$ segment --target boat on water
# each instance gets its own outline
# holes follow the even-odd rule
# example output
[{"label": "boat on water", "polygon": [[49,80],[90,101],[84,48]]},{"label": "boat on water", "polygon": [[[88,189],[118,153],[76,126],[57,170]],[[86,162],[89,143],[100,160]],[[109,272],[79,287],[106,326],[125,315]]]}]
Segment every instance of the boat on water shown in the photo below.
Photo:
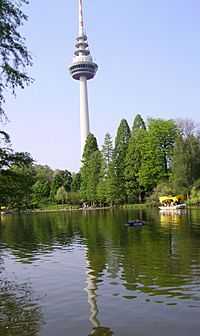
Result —
[{"label": "boat on water", "polygon": [[184,201],[184,195],[177,195],[175,196],[163,196],[159,197],[160,204],[159,209],[163,211],[174,210],[184,209],[186,206],[186,204],[182,202]]},{"label": "boat on water", "polygon": [[166,211],[171,210],[175,210],[184,209],[186,206],[186,204],[178,204],[180,205],[166,206],[159,206],[159,209],[162,210]]}]

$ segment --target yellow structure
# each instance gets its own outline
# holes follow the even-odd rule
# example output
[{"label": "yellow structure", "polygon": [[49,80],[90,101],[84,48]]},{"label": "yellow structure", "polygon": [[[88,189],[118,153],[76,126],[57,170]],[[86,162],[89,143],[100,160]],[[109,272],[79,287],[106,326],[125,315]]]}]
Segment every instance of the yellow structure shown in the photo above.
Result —
[{"label": "yellow structure", "polygon": [[165,203],[170,204],[171,202],[175,203],[173,202],[179,202],[179,203],[183,201],[184,201],[184,196],[182,195],[178,195],[174,196],[163,196],[159,197],[159,200],[161,204]]}]

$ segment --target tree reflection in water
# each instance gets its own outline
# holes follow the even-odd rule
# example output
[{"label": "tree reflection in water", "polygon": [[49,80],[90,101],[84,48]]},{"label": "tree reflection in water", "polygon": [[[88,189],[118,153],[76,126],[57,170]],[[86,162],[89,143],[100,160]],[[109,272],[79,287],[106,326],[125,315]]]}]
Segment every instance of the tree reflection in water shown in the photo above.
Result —
[{"label": "tree reflection in water", "polygon": [[2,279],[0,287],[0,308],[1,312],[0,317],[0,335],[7,336],[18,335],[22,335],[35,336],[37,335],[42,323],[42,315],[41,310],[37,302],[35,301],[39,300],[34,298],[34,294],[28,282],[22,284],[18,284],[15,279],[11,280],[6,279]]}]

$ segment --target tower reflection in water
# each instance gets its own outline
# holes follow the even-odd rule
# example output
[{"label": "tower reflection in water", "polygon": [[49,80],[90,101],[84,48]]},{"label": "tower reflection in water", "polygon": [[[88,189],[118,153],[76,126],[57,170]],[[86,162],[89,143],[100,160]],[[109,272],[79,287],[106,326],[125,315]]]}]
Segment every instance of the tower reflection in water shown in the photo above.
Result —
[{"label": "tower reflection in water", "polygon": [[113,333],[110,328],[102,326],[98,318],[98,312],[99,314],[97,303],[97,292],[98,288],[97,283],[96,276],[93,274],[94,272],[91,267],[90,262],[88,258],[88,252],[86,247],[85,260],[86,260],[87,274],[87,285],[85,289],[87,293],[88,297],[88,302],[90,306],[90,317],[89,319],[92,324],[93,328],[91,333],[87,336],[109,336],[113,335]]}]

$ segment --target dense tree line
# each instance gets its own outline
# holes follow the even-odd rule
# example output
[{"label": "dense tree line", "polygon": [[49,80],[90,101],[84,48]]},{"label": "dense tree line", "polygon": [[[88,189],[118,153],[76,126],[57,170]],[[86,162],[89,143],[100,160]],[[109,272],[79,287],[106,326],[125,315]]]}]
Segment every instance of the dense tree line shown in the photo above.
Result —
[{"label": "dense tree line", "polygon": [[11,149],[9,137],[5,132],[1,132],[0,167],[1,171],[0,180],[0,205],[17,209],[30,208],[43,208],[51,204],[74,205],[79,206],[85,203],[91,206],[114,206],[127,203],[134,203],[157,202],[159,195],[183,193],[194,203],[200,203],[200,134],[194,123],[188,120],[178,120],[180,121],[148,118],[146,124],[140,115],[136,115],[131,130],[126,120],[122,118],[113,143],[110,134],[106,133],[101,151],[98,147],[97,140],[93,134],[88,134],[84,150],[80,172],[72,173],[67,170],[52,170],[49,166],[36,165],[28,153],[16,153]]},{"label": "dense tree line", "polygon": [[[91,151],[90,138],[96,143],[94,136],[90,134],[87,140],[83,157],[83,165],[81,169],[81,174],[82,182],[81,187],[85,191],[81,195],[81,200],[94,205],[100,204],[113,205],[128,203],[157,202],[160,195],[182,193],[193,202],[198,203],[198,187],[200,183],[200,133],[195,124],[189,120],[169,120],[148,118],[147,123],[142,119],[141,115],[137,115],[134,120],[131,131],[126,120],[122,120],[118,128],[113,149],[111,138],[107,132],[101,152],[96,145]],[[88,166],[93,154],[99,152],[96,160]],[[89,185],[93,185],[93,194],[88,195]],[[91,174],[93,168],[96,174]],[[109,156],[105,154],[109,152]]]}]

